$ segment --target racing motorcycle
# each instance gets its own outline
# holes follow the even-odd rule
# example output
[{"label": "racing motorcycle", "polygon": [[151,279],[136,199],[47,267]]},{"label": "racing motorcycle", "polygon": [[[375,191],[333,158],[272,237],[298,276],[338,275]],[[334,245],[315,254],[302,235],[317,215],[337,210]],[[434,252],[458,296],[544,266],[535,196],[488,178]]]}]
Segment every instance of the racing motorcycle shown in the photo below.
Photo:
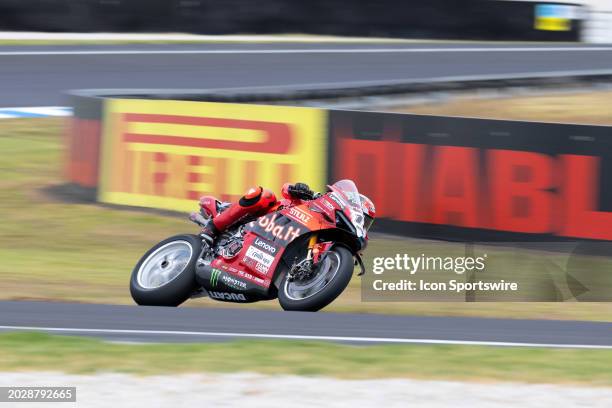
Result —
[{"label": "racing motorcycle", "polygon": [[[207,296],[218,301],[246,303],[277,298],[283,310],[316,311],[328,305],[342,293],[348,284],[357,265],[360,269],[359,275],[364,275],[365,269],[361,256],[367,245],[368,231],[375,217],[374,204],[365,196],[360,194],[353,180],[341,180],[327,187],[327,193],[313,195],[300,204],[276,207],[266,214],[249,220],[220,234],[210,247],[200,235],[181,235],[170,237],[151,248],[138,262],[132,272],[130,290],[134,300],[138,305],[177,306],[190,298]],[[202,204],[204,216],[213,217],[230,205],[214,199]],[[202,226],[202,221],[191,220]]]}]

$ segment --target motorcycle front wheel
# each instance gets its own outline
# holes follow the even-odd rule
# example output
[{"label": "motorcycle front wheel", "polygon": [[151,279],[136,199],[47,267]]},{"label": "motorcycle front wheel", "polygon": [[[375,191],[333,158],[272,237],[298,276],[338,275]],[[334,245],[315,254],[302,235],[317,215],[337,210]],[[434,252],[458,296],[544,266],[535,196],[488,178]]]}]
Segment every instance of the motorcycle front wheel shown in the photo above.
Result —
[{"label": "motorcycle front wheel", "polygon": [[161,306],[178,306],[192,295],[197,285],[195,278],[195,266],[202,249],[202,243],[200,238],[194,235],[178,235],[169,238],[159,243],[149,250],[138,262],[132,272],[130,283],[130,291],[133,299],[138,305]]},{"label": "motorcycle front wheel", "polygon": [[344,247],[336,245],[326,252],[318,264],[316,272],[312,277],[305,280],[291,279],[288,272],[282,279],[278,293],[279,303],[284,310],[293,311],[318,311],[331,303],[344,291],[352,276],[354,269],[353,257],[350,251]]}]

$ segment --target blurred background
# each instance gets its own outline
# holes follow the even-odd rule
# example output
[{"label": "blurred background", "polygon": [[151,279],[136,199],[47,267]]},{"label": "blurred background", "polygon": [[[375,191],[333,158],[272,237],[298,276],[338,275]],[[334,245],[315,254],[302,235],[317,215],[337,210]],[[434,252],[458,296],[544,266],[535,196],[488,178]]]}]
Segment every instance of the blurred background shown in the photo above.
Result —
[{"label": "blurred background", "polygon": [[117,0],[109,1],[84,0],[80,1],[45,0],[32,1],[4,0],[2,4],[2,29],[13,31],[88,32],[175,32],[209,34],[235,34],[239,33],[284,34],[288,33],[380,37],[500,40],[543,40],[605,42],[609,39],[606,28],[609,24],[610,3],[603,0],[587,0],[564,2],[545,1],[467,0],[458,1],[442,0],[423,1],[415,0],[398,3],[392,1],[362,2],[356,3],[342,0],[309,2],[269,0],[256,4],[248,1],[232,0],[221,7],[214,1],[159,0],[146,2]]},{"label": "blurred background", "polygon": [[[160,406],[198,402],[285,404],[289,396],[276,390],[299,389],[299,404],[404,406],[409,399],[422,406],[444,406],[461,401],[470,406],[559,405],[611,406],[611,365],[610,246],[612,239],[612,143],[612,3],[604,0],[576,1],[417,0],[407,1],[244,1],[0,0],[0,331],[0,385],[78,385],[84,406],[138,406],[154,392]],[[176,311],[134,307],[128,288],[130,271],[143,253],[166,236],[197,231],[184,217],[202,193],[232,201],[252,184],[261,184],[278,192],[283,182],[308,181],[316,190],[341,177],[351,177],[379,210],[365,259],[368,269],[374,257],[392,257],[399,253],[456,254],[489,253],[502,276],[522,280],[530,289],[517,299],[479,299],[465,295],[465,302],[422,302],[364,298],[359,277],[327,309],[313,316],[282,312],[275,301],[240,306],[195,298]],[[173,124],[131,123],[123,115],[136,114],[282,121],[300,143],[286,156],[273,158],[247,151],[216,152],[214,164],[205,153],[199,169],[184,167],[187,155],[175,155],[176,166],[159,167],[157,159],[172,152],[160,148],[123,156],[103,146],[127,132],[165,132]],[[179,340],[168,334],[145,334],[162,331],[267,334],[276,340],[186,337]],[[325,341],[325,336],[384,337],[415,344],[368,345]],[[29,328],[76,328],[60,333],[102,338],[111,342],[30,332]],[[122,390],[123,399],[109,395],[99,384]],[[297,340],[278,339],[279,335],[313,336]],[[134,328],[145,333],[121,333]]]}]

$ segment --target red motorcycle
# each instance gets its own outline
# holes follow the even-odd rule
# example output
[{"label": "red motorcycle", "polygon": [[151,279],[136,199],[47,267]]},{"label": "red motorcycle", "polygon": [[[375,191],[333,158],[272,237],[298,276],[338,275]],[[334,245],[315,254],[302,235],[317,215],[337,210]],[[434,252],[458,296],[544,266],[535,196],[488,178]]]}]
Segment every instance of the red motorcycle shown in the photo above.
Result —
[{"label": "red motorcycle", "polygon": [[[207,296],[215,300],[233,302],[252,302],[277,298],[284,310],[316,311],[328,305],[342,293],[350,281],[355,265],[359,265],[361,276],[365,271],[361,255],[367,244],[367,233],[374,219],[375,210],[371,201],[359,192],[351,180],[341,180],[330,186],[325,194],[313,196],[302,204],[275,208],[266,214],[223,232],[210,247],[199,235],[180,235],[169,238],[157,244],[142,257],[132,272],[130,290],[133,298],[138,305],[178,306],[189,298]],[[216,200],[204,211],[210,216],[222,212],[229,205]]]}]

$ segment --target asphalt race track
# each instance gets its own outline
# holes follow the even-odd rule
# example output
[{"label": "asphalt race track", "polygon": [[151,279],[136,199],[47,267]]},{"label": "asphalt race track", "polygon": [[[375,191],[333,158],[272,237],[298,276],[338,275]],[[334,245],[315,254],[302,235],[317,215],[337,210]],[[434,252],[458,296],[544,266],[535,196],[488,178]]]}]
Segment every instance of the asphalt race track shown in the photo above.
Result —
[{"label": "asphalt race track", "polygon": [[117,341],[160,342],[187,342],[218,341],[232,339],[274,339],[331,341],[361,344],[392,343],[427,344],[463,344],[509,346],[593,348],[612,348],[612,324],[595,322],[526,320],[434,317],[392,316],[370,314],[308,313],[254,310],[250,309],[194,308],[187,307],[173,308],[37,302],[18,302],[0,301],[0,331],[29,330],[41,330],[56,334],[94,336]]},{"label": "asphalt race track", "polygon": [[0,46],[0,107],[67,105],[67,100],[62,93],[69,89],[96,88],[182,88],[186,89],[331,83],[342,84],[357,82],[366,83],[391,80],[424,79],[438,77],[604,70],[612,69],[612,46],[564,45],[551,44],[539,45],[507,44],[445,43],[426,43],[310,44],[306,43],[260,44],[216,44],[81,46]]},{"label": "asphalt race track", "polygon": [[[0,46],[0,107],[16,107],[66,105],[65,91],[69,89],[98,88],[161,88],[184,89],[322,84],[335,85],[416,79],[511,74],[612,70],[612,46],[449,43],[436,43],[303,44],[219,44],[80,46]],[[304,313],[250,310],[248,305],[238,309],[202,308],[164,308],[36,302],[0,302],[0,331],[27,330],[44,330],[58,334],[76,334],[125,341],[216,341],[239,338],[307,339],[365,344],[378,343],[436,343],[555,347],[612,348],[612,323],[370,315],[364,314]]]}]

